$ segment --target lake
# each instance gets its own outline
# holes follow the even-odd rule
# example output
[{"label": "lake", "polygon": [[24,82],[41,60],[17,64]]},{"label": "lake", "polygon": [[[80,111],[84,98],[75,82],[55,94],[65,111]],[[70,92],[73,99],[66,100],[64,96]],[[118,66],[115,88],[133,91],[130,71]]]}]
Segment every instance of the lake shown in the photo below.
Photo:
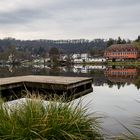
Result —
[{"label": "lake", "polygon": [[117,66],[117,67],[113,66],[113,67],[85,65],[79,65],[59,67],[50,67],[42,65],[24,66],[12,66],[9,65],[5,66],[0,66],[0,78],[7,77],[26,75],[42,75],[65,76],[72,76],[93,77],[93,92],[85,95],[80,98],[73,100],[77,102],[82,99],[82,104],[86,105],[88,104],[89,111],[91,112],[95,112],[100,115],[105,117],[101,120],[103,121],[102,125],[104,133],[109,134],[116,135],[123,132],[127,132],[126,131],[122,125],[122,124],[129,128],[131,130],[136,132],[136,131],[132,125],[134,124],[136,119],[139,114],[140,116],[140,68],[136,67],[128,66],[130,67],[121,67]]}]

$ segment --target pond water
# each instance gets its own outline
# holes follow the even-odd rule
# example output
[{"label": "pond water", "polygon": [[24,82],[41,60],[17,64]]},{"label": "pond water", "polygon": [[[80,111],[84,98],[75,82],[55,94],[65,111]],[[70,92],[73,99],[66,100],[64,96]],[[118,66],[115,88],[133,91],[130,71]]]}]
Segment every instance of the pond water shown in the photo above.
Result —
[{"label": "pond water", "polygon": [[101,66],[81,65],[58,67],[52,67],[37,65],[33,65],[35,66],[0,66],[0,78],[15,76],[24,75],[29,75],[33,74],[35,75],[39,75],[72,76],[88,76],[93,77],[93,92],[85,95],[80,98],[74,100],[76,102],[82,99],[82,103],[85,105],[89,104],[88,105],[89,111],[91,112],[95,112],[100,115],[105,117],[101,120],[103,121],[102,125],[104,133],[115,135],[118,135],[119,133],[126,132],[126,131],[122,125],[122,124],[129,128],[131,130],[136,132],[136,131],[132,125],[134,124],[136,119],[139,114],[140,116],[140,68],[136,67],[114,67],[116,66],[111,67]]}]

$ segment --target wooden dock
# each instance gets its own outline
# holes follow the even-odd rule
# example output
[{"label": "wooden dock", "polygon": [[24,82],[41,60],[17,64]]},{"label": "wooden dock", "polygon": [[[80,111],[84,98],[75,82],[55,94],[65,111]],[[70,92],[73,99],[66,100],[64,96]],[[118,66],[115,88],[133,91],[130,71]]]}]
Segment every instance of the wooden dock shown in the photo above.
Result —
[{"label": "wooden dock", "polygon": [[42,89],[46,91],[62,94],[62,93],[71,94],[85,94],[93,91],[92,87],[92,83],[93,79],[92,78],[82,77],[72,77],[54,76],[40,76],[31,75],[27,76],[20,76],[16,77],[0,78],[0,89],[1,91],[6,90],[11,90],[16,88],[23,87],[23,86],[27,88],[38,89]]}]

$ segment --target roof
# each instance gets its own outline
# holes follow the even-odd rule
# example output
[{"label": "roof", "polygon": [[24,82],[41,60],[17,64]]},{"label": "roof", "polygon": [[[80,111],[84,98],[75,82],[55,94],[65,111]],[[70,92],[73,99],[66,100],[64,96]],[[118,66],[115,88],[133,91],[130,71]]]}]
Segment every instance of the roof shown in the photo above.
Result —
[{"label": "roof", "polygon": [[132,50],[130,49],[138,50],[134,47],[133,46],[132,44],[115,44],[113,45],[112,45],[105,50],[110,51],[114,51],[119,50],[117,51],[128,50]]}]

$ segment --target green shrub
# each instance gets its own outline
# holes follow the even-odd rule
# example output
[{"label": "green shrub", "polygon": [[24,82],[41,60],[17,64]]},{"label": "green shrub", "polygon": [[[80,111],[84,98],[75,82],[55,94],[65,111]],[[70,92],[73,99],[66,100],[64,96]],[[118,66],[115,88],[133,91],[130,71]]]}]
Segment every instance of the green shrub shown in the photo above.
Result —
[{"label": "green shrub", "polygon": [[87,114],[87,108],[83,107],[81,107],[80,102],[77,106],[72,103],[65,103],[53,101],[47,102],[47,103],[40,99],[25,99],[21,104],[21,102],[18,104],[10,106],[6,103],[0,101],[0,138],[6,140],[95,140],[99,139],[98,140],[102,139],[101,134],[100,136],[98,117],[91,117],[91,116]]}]

